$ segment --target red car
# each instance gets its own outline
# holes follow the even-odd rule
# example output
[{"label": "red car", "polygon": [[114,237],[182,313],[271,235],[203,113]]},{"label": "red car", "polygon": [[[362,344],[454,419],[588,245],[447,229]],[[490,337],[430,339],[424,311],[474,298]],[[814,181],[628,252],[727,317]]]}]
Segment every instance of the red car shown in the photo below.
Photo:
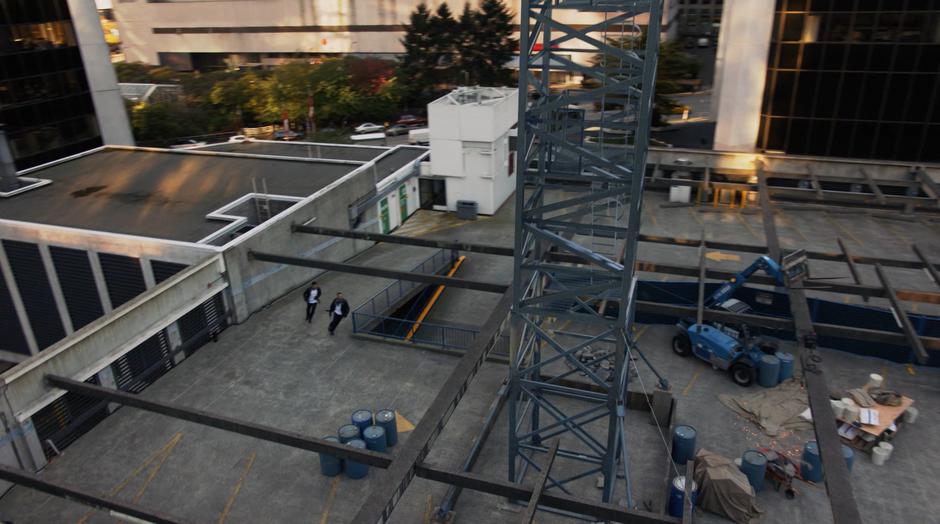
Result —
[{"label": "red car", "polygon": [[418,126],[423,126],[427,125],[427,120],[426,118],[413,115],[402,115],[395,123],[411,127]]}]

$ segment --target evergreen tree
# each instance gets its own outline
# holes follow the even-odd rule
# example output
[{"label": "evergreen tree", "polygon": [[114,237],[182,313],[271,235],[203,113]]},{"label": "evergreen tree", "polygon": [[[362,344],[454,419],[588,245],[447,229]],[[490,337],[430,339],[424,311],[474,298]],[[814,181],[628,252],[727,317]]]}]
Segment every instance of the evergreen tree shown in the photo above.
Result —
[{"label": "evergreen tree", "polygon": [[512,38],[513,30],[513,16],[502,0],[483,0],[477,15],[476,30],[471,39],[480,58],[476,61],[478,69],[474,73],[480,85],[506,85],[510,80],[510,72],[504,67],[513,57],[517,49],[517,42]]},{"label": "evergreen tree", "polygon": [[455,57],[457,52],[457,43],[459,39],[458,28],[458,23],[454,18],[447,4],[442,2],[431,19],[430,25],[431,47],[434,59],[435,72],[433,76],[436,84],[448,84],[453,82]]},{"label": "evergreen tree", "polygon": [[405,49],[405,53],[400,65],[399,75],[409,89],[409,98],[413,101],[420,100],[423,93],[432,85],[435,62],[435,56],[432,48],[431,15],[425,4],[421,2],[410,16],[409,24],[404,26],[405,36],[401,41]]},{"label": "evergreen tree", "polygon": [[458,20],[458,34],[456,44],[456,56],[455,61],[458,72],[457,82],[464,85],[471,85],[479,83],[479,72],[483,58],[474,39],[479,32],[477,27],[478,15],[467,2]]}]

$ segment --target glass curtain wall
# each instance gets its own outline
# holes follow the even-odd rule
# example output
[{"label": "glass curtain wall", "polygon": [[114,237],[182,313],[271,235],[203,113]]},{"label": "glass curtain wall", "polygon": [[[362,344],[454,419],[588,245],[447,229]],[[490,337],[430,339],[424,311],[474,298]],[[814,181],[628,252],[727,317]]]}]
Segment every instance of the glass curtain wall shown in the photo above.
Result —
[{"label": "glass curtain wall", "polygon": [[794,154],[930,162],[940,161],[940,0],[778,0],[769,58],[758,145],[761,149]]}]

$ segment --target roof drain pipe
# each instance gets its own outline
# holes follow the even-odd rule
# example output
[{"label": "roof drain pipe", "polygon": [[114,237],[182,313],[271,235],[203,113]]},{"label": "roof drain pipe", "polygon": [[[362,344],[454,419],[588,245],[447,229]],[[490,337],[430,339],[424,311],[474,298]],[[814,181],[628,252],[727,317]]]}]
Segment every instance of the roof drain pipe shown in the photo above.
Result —
[{"label": "roof drain pipe", "polygon": [[16,190],[20,188],[20,184],[5,130],[3,125],[0,123],[0,165],[0,192],[8,193]]}]

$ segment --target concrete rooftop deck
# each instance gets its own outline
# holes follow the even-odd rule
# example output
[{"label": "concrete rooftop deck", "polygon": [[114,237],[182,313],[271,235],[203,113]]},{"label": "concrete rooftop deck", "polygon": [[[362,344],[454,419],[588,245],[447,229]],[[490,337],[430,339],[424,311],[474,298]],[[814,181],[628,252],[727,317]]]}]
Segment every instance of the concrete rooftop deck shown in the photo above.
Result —
[{"label": "concrete rooftop deck", "polygon": [[[408,420],[417,424],[457,359],[449,356],[400,346],[350,338],[351,321],[343,322],[334,338],[326,335],[326,316],[321,309],[310,326],[302,322],[303,308],[298,289],[241,325],[234,326],[143,392],[144,396],[315,435],[331,434],[358,408],[394,407]],[[361,481],[321,477],[315,455],[123,407],[57,457],[44,471],[44,476],[108,494],[149,457],[179,440],[166,456],[128,481],[116,496],[200,522],[218,521],[223,515],[227,522],[349,522],[374,483],[374,474]],[[857,456],[852,476],[856,497],[866,524],[886,522],[925,522],[940,511],[940,480],[931,471],[940,458],[935,436],[940,429],[940,370],[894,364],[823,349],[832,387],[860,386],[871,371],[883,374],[888,386],[914,398],[921,414],[916,424],[903,428],[896,438],[894,455],[884,467],[873,466],[867,456]],[[700,360],[677,358],[668,346],[675,329],[669,326],[640,326],[639,343],[658,370],[669,379],[678,402],[676,421],[697,427],[700,446],[732,457],[771,440],[717,402],[717,394],[758,393],[758,385],[744,390]],[[929,223],[884,221],[861,215],[849,219],[835,213],[786,213],[777,217],[784,247],[835,250],[835,237],[842,236],[859,254],[913,258],[905,244],[914,239],[934,257],[939,257],[940,232]],[[709,239],[750,244],[763,244],[759,214],[723,209],[717,212],[660,207],[663,194],[646,193],[643,233],[696,238],[704,226]],[[461,463],[507,371],[504,365],[488,364],[480,371],[429,457],[430,462],[455,467]],[[635,502],[661,501],[665,446],[645,414],[631,415],[629,442]],[[495,216],[471,222],[429,220],[419,227],[408,221],[400,232],[425,237],[511,245],[512,202]],[[0,517],[17,522],[77,522],[86,512],[86,507],[17,487],[0,500]],[[795,501],[767,487],[758,497],[765,523],[830,522],[824,489],[800,483]],[[448,289],[432,314],[433,319],[480,325],[498,296]],[[499,498],[465,491],[456,509],[458,522],[514,522],[520,517]],[[392,522],[425,522],[429,498],[435,507],[448,487],[416,478],[393,514]],[[318,278],[327,298],[342,290],[355,308],[389,281],[335,273]],[[352,262],[406,270],[431,253],[428,249],[380,244]],[[505,477],[507,421],[504,412],[487,443],[474,471],[497,477]],[[506,283],[511,277],[511,259],[472,254],[457,276]],[[641,243],[640,258],[697,264],[697,250]],[[896,287],[925,288],[931,284],[922,271],[889,270]],[[742,252],[739,260],[708,261],[710,266],[739,270],[755,257]],[[655,380],[643,364],[630,389],[651,389]],[[812,434],[791,434],[777,443],[786,449],[801,446]],[[820,266],[813,271],[830,276],[849,275],[844,265]],[[575,492],[600,500],[591,477]],[[539,523],[572,522],[569,518],[539,513]],[[698,522],[727,522],[715,516],[699,513]],[[95,512],[90,522],[111,522],[105,514]],[[576,331],[578,326],[558,324],[554,329]]]}]

